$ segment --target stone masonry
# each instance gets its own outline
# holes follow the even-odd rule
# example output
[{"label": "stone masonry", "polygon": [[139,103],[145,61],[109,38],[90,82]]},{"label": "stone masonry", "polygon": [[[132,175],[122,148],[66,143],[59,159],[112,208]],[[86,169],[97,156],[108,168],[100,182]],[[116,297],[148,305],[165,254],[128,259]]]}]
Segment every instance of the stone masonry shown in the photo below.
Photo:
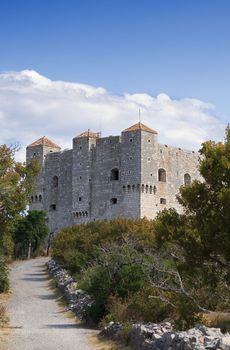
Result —
[{"label": "stone masonry", "polygon": [[123,131],[121,136],[102,137],[98,134],[87,131],[73,138],[73,149],[61,151],[60,147],[44,136],[27,147],[27,163],[33,158],[37,158],[41,166],[41,171],[36,180],[36,188],[30,197],[30,210],[41,209],[45,210],[48,216],[50,232],[54,233],[64,227],[96,220],[108,220],[119,217],[138,218],[146,217],[152,219],[164,208],[176,208],[180,213],[182,209],[176,199],[176,195],[179,191],[180,186],[190,184],[193,179],[201,179],[198,170],[198,153],[157,143],[157,132],[141,123],[137,123]]}]

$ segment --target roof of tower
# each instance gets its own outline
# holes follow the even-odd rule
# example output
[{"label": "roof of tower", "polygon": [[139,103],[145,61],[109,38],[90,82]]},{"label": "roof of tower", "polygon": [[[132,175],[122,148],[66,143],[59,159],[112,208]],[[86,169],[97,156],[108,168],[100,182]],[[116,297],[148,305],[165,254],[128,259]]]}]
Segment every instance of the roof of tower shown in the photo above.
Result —
[{"label": "roof of tower", "polygon": [[50,147],[55,148],[61,149],[61,147],[56,144],[47,138],[48,137],[42,136],[44,137],[40,138],[31,144],[26,147],[33,147],[41,145]]},{"label": "roof of tower", "polygon": [[86,131],[82,133],[77,136],[76,137],[76,138],[80,138],[87,137],[96,138],[98,137],[98,133],[92,132],[88,130],[89,131]]},{"label": "roof of tower", "polygon": [[124,130],[122,131],[124,132],[128,132],[133,131],[140,130],[148,132],[155,134],[156,134],[158,133],[154,130],[145,125],[140,122],[139,122]]}]

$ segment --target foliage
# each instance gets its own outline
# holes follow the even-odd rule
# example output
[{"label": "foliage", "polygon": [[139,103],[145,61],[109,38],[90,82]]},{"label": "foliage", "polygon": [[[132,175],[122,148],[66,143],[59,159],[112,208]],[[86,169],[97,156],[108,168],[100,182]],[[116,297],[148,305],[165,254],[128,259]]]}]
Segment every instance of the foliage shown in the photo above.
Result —
[{"label": "foliage", "polygon": [[12,235],[15,226],[19,218],[21,213],[25,210],[28,203],[28,197],[33,187],[34,181],[34,177],[39,171],[39,166],[36,160],[32,160],[31,164],[24,165],[15,161],[14,156],[16,149],[2,144],[0,147],[0,249],[3,254],[8,257],[12,255],[14,246]]},{"label": "foliage", "polygon": [[22,257],[27,257],[28,253],[29,245],[31,245],[31,251],[33,256],[36,256],[36,253],[39,253],[39,249],[45,238],[48,234],[48,230],[46,214],[44,211],[38,210],[34,210],[32,211],[28,211],[28,213],[25,217],[21,217],[18,222],[16,229],[14,233],[15,249],[15,258]]},{"label": "foliage", "polygon": [[[163,299],[165,292],[171,292],[175,304],[176,294],[180,296],[180,302],[177,306],[177,310],[184,319],[182,310],[196,313],[205,309],[214,310],[230,310],[229,284],[230,280],[230,243],[229,239],[230,229],[230,131],[227,127],[225,143],[217,143],[210,141],[204,143],[201,150],[200,172],[203,177],[203,181],[195,181],[189,186],[181,187],[178,200],[184,209],[184,214],[178,214],[174,209],[166,210],[159,214],[155,225],[157,246],[172,261],[174,274],[178,276],[177,280],[170,280],[158,289]],[[157,287],[157,283],[153,280],[153,286]],[[180,304],[183,310],[178,309]],[[182,295],[185,300],[181,301]]]},{"label": "foliage", "polygon": [[7,292],[9,288],[8,271],[8,270],[5,258],[2,256],[0,256],[0,293]]}]

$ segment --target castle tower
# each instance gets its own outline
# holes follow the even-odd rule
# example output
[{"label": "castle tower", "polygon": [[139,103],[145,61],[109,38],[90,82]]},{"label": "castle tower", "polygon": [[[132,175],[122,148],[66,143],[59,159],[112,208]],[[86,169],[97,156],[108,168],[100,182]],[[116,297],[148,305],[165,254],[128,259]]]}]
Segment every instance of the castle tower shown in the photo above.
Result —
[{"label": "castle tower", "polygon": [[90,220],[91,214],[92,178],[92,167],[93,149],[96,144],[96,140],[98,137],[98,133],[87,131],[82,133],[73,139],[72,182],[72,207],[73,223],[81,223]]},{"label": "castle tower", "polygon": [[30,144],[26,149],[26,162],[29,163],[32,159],[36,158],[38,161],[40,165],[41,169],[39,174],[36,178],[35,190],[34,193],[31,193],[30,200],[30,209],[32,210],[34,209],[39,210],[44,209],[44,164],[47,154],[55,152],[59,152],[61,149],[60,147],[46,137],[45,136]]},{"label": "castle tower", "polygon": [[[129,217],[141,217],[145,216],[145,212],[143,210],[143,204],[145,201],[145,193],[148,192],[148,186],[152,191],[152,184],[151,167],[154,160],[154,154],[156,154],[157,140],[157,132],[140,122],[126,129],[122,133],[122,142],[121,163],[122,173],[121,178],[124,195],[123,206],[124,206],[123,210],[127,213]],[[148,158],[152,159],[151,165]]]}]

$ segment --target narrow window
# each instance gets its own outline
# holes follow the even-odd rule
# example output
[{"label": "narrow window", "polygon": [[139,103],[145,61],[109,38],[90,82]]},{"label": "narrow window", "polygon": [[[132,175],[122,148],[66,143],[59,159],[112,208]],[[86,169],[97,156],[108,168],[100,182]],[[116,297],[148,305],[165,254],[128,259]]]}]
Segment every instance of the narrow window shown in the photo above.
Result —
[{"label": "narrow window", "polygon": [[132,142],[133,142],[133,139],[131,137],[129,141]]},{"label": "narrow window", "polygon": [[31,203],[33,203],[34,199],[32,195],[30,199]]},{"label": "narrow window", "polygon": [[42,197],[43,196],[39,195],[39,202],[42,202]]},{"label": "narrow window", "polygon": [[111,198],[111,201],[110,199],[111,204],[114,204],[112,205],[117,204],[117,198]]},{"label": "narrow window", "polygon": [[162,204],[166,205],[166,199],[164,198],[160,198],[160,204]]},{"label": "narrow window", "polygon": [[82,197],[79,197],[79,202],[83,201],[82,200]]},{"label": "narrow window", "polygon": [[56,209],[56,204],[51,204],[50,207],[50,211],[55,211]]},{"label": "narrow window", "polygon": [[158,181],[162,182],[166,182],[166,173],[165,169],[162,168],[158,170]]},{"label": "narrow window", "polygon": [[157,190],[156,186],[154,184],[153,189],[153,193],[156,194]]},{"label": "narrow window", "polygon": [[35,195],[35,200],[36,204],[38,200],[38,197],[39,196]]},{"label": "narrow window", "polygon": [[54,176],[52,179],[52,188],[57,188],[58,186],[58,176]]},{"label": "narrow window", "polygon": [[191,177],[187,172],[184,176],[184,184],[186,185],[190,185],[191,183]]},{"label": "narrow window", "polygon": [[110,178],[110,180],[119,180],[119,170],[117,168],[113,168],[111,171]]}]

